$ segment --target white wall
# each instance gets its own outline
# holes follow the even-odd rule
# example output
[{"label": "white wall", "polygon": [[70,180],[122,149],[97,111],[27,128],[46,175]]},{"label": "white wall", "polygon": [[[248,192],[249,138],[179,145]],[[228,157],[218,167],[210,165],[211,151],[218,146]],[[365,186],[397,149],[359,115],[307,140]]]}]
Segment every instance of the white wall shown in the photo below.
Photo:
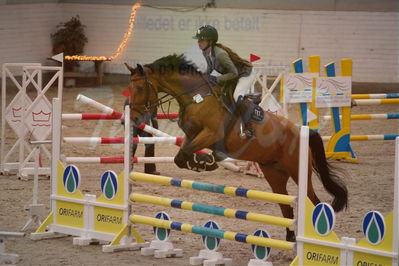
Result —
[{"label": "white wall", "polygon": [[[399,44],[398,39],[399,23],[398,12],[304,11],[295,11],[228,9],[209,9],[204,12],[200,10],[186,13],[142,7],[138,11],[136,27],[124,53],[117,60],[107,63],[105,71],[115,73],[127,73],[122,63],[131,62],[149,63],[158,58],[174,53],[181,53],[196,47],[196,42],[192,38],[198,25],[205,23],[216,24],[220,34],[220,41],[234,49],[240,55],[247,58],[251,52],[261,57],[265,63],[273,65],[286,65],[298,57],[306,57],[310,55],[321,55],[322,64],[347,57],[354,58],[354,81],[365,82],[399,82],[398,50]],[[63,4],[8,5],[0,6],[0,40],[9,39],[5,45],[2,40],[0,46],[0,64],[11,60],[20,62],[28,60],[42,61],[51,51],[49,35],[59,21],[65,21],[78,13],[86,27],[86,31],[89,41],[85,49],[85,55],[101,56],[110,56],[115,52],[127,28],[131,7],[130,5]],[[30,9],[30,12],[12,11],[28,17],[31,22],[22,22],[8,11],[4,12],[3,7],[7,9]],[[2,21],[8,21],[5,32]],[[27,35],[36,37],[33,41]]]},{"label": "white wall", "polygon": [[59,21],[61,10],[58,4],[47,3],[43,4],[0,5],[0,66],[4,63],[31,62],[45,63],[47,57],[51,56],[51,46],[50,35],[54,30]]}]

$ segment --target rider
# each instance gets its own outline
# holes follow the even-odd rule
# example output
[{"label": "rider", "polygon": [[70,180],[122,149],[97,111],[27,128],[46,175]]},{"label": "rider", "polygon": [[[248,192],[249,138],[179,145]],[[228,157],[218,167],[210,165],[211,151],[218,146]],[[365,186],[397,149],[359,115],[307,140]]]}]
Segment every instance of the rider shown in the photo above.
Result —
[{"label": "rider", "polygon": [[[207,74],[209,79],[215,83],[221,84],[229,81],[238,80],[233,96],[236,102],[238,111],[245,125],[244,132],[247,137],[254,137],[254,131],[250,119],[246,113],[247,107],[251,103],[243,97],[251,86],[255,76],[254,72],[252,70],[252,64],[246,60],[241,58],[233,51],[229,48],[217,42],[218,40],[218,32],[212,25],[206,25],[199,28],[193,38],[198,40],[198,44],[207,62]],[[214,69],[222,75],[218,76],[218,77],[210,75]]]}]

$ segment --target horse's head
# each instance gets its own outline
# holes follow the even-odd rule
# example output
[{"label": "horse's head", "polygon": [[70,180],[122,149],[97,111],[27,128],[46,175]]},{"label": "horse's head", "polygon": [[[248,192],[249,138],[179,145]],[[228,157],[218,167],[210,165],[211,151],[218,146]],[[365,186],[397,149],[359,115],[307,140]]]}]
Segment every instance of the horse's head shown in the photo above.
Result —
[{"label": "horse's head", "polygon": [[142,123],[148,123],[149,119],[150,119],[152,114],[156,112],[157,108],[157,104],[158,94],[156,86],[155,87],[151,78],[152,71],[148,67],[143,67],[139,63],[135,69],[126,63],[125,65],[131,73],[129,86],[128,87],[131,96],[130,101],[131,111],[130,116],[134,124],[138,125]]}]

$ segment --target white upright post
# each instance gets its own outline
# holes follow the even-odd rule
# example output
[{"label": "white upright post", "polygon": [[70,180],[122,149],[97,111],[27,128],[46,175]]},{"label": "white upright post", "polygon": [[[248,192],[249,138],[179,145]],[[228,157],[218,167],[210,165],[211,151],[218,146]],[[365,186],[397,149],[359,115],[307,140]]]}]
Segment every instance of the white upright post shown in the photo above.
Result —
[{"label": "white upright post", "polygon": [[[132,186],[129,181],[130,172],[132,168],[131,144],[132,136],[132,131],[130,127],[130,108],[127,104],[124,111],[125,126],[124,133],[124,166],[123,170],[124,178],[124,204],[127,208],[127,211],[124,212],[124,222],[127,226],[127,230],[126,234],[120,239],[120,243],[117,245],[104,245],[102,250],[105,252],[112,252],[116,250],[133,250],[149,246],[149,243],[144,241],[140,235],[137,232],[132,234],[133,229],[129,220],[129,217],[131,213],[131,208],[129,198],[129,196],[132,190],[131,188]],[[133,236],[135,237],[136,242],[133,242]],[[137,242],[139,241],[138,236],[143,242]]]},{"label": "white upright post", "polygon": [[4,171],[5,167],[5,160],[4,158],[6,157],[5,150],[5,135],[6,127],[5,129],[6,123],[5,115],[6,105],[6,81],[7,77],[6,74],[5,67],[3,64],[2,71],[2,82],[1,103],[1,111],[2,115],[1,120],[1,134],[0,139],[1,137],[0,150],[0,173]]},{"label": "white upright post", "polygon": [[[124,174],[124,188],[125,186],[124,195],[124,204],[125,206],[129,206],[128,211],[125,213],[126,217],[124,217],[124,221],[127,225],[129,222],[129,218],[131,210],[129,203],[129,196],[131,192],[131,185],[129,181],[129,175],[132,168],[131,144],[132,138],[132,131],[130,127],[130,109],[129,105],[125,105],[124,116],[124,120],[125,118],[124,124],[125,128],[124,129],[124,169],[123,168]],[[130,230],[128,230],[128,237],[130,237]]]},{"label": "white upright post", "polygon": [[[58,161],[60,160],[61,140],[61,119],[62,107],[61,102],[59,98],[53,98],[52,103],[52,132],[52,149],[51,172],[51,197],[55,196],[57,191],[57,179]],[[51,200],[51,209],[54,214],[56,210],[55,208],[55,204],[53,200]],[[56,224],[56,214],[53,218],[54,220],[53,224]]]},{"label": "white upright post", "polygon": [[56,236],[56,233],[52,227],[52,226],[57,224],[56,206],[57,192],[58,162],[60,159],[61,137],[61,114],[62,106],[59,98],[52,98],[52,130],[51,137],[52,135],[51,168],[51,176],[50,183],[51,181],[50,202],[50,209],[52,214],[52,221],[49,225],[48,231],[44,232],[36,233],[31,234],[31,239],[34,240],[49,238]]},{"label": "white upright post", "polygon": [[60,61],[61,65],[61,71],[59,72],[58,85],[58,94],[57,94],[60,101],[62,103],[63,82],[64,82],[63,76],[64,72],[64,68],[63,53],[61,53],[59,57],[60,57],[59,63]]},{"label": "white upright post", "polygon": [[23,166],[24,165],[22,165],[25,159],[25,150],[24,143],[25,135],[28,131],[25,124],[23,120],[26,116],[26,107],[25,109],[26,103],[26,98],[24,97],[26,94],[26,88],[28,84],[27,71],[24,66],[23,68],[22,79],[22,88],[21,86],[22,95],[21,100],[20,98],[22,109],[22,113],[21,111],[22,116],[22,120],[20,123],[19,131],[18,133],[18,137],[20,141],[19,150],[19,158],[18,163],[19,161],[18,170],[18,176],[21,177],[20,174],[22,170]]},{"label": "white upright post", "polygon": [[51,143],[51,141],[31,141],[31,144],[35,145],[34,152],[35,150],[34,176],[33,191],[32,202],[27,207],[28,210],[29,208],[30,217],[28,221],[25,225],[20,231],[24,231],[32,224],[39,226],[40,226],[41,223],[40,216],[44,214],[45,210],[45,208],[44,204],[38,204],[39,180],[39,172],[40,150],[40,145],[48,143]]},{"label": "white upright post", "polygon": [[34,173],[33,193],[32,203],[35,204],[37,204],[38,198],[38,172],[40,161],[40,144],[36,144],[35,151],[35,156]]},{"label": "white upright post", "polygon": [[394,195],[393,216],[394,214],[393,221],[393,250],[397,255],[395,259],[393,261],[393,265],[399,265],[399,258],[398,260],[399,252],[399,137],[397,137],[395,141],[395,160],[394,181]]},{"label": "white upright post", "polygon": [[297,217],[297,255],[299,259],[299,265],[303,265],[303,243],[301,240],[304,236],[305,217],[306,205],[307,194],[308,180],[308,163],[309,141],[309,127],[305,126],[302,126],[300,131],[299,152],[299,165],[298,188],[298,194]]}]

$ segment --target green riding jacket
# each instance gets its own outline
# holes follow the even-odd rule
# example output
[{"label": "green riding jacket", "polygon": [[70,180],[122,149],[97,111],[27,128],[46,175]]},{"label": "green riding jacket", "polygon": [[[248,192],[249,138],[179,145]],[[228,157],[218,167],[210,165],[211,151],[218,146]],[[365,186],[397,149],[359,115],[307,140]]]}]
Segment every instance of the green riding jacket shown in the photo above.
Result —
[{"label": "green riding jacket", "polygon": [[207,75],[210,75],[213,70],[215,70],[221,74],[217,79],[218,83],[222,83],[238,78],[249,76],[252,70],[252,67],[247,66],[239,62],[233,62],[228,53],[223,49],[217,46],[213,46],[209,55],[204,52],[202,52],[207,62]]}]

